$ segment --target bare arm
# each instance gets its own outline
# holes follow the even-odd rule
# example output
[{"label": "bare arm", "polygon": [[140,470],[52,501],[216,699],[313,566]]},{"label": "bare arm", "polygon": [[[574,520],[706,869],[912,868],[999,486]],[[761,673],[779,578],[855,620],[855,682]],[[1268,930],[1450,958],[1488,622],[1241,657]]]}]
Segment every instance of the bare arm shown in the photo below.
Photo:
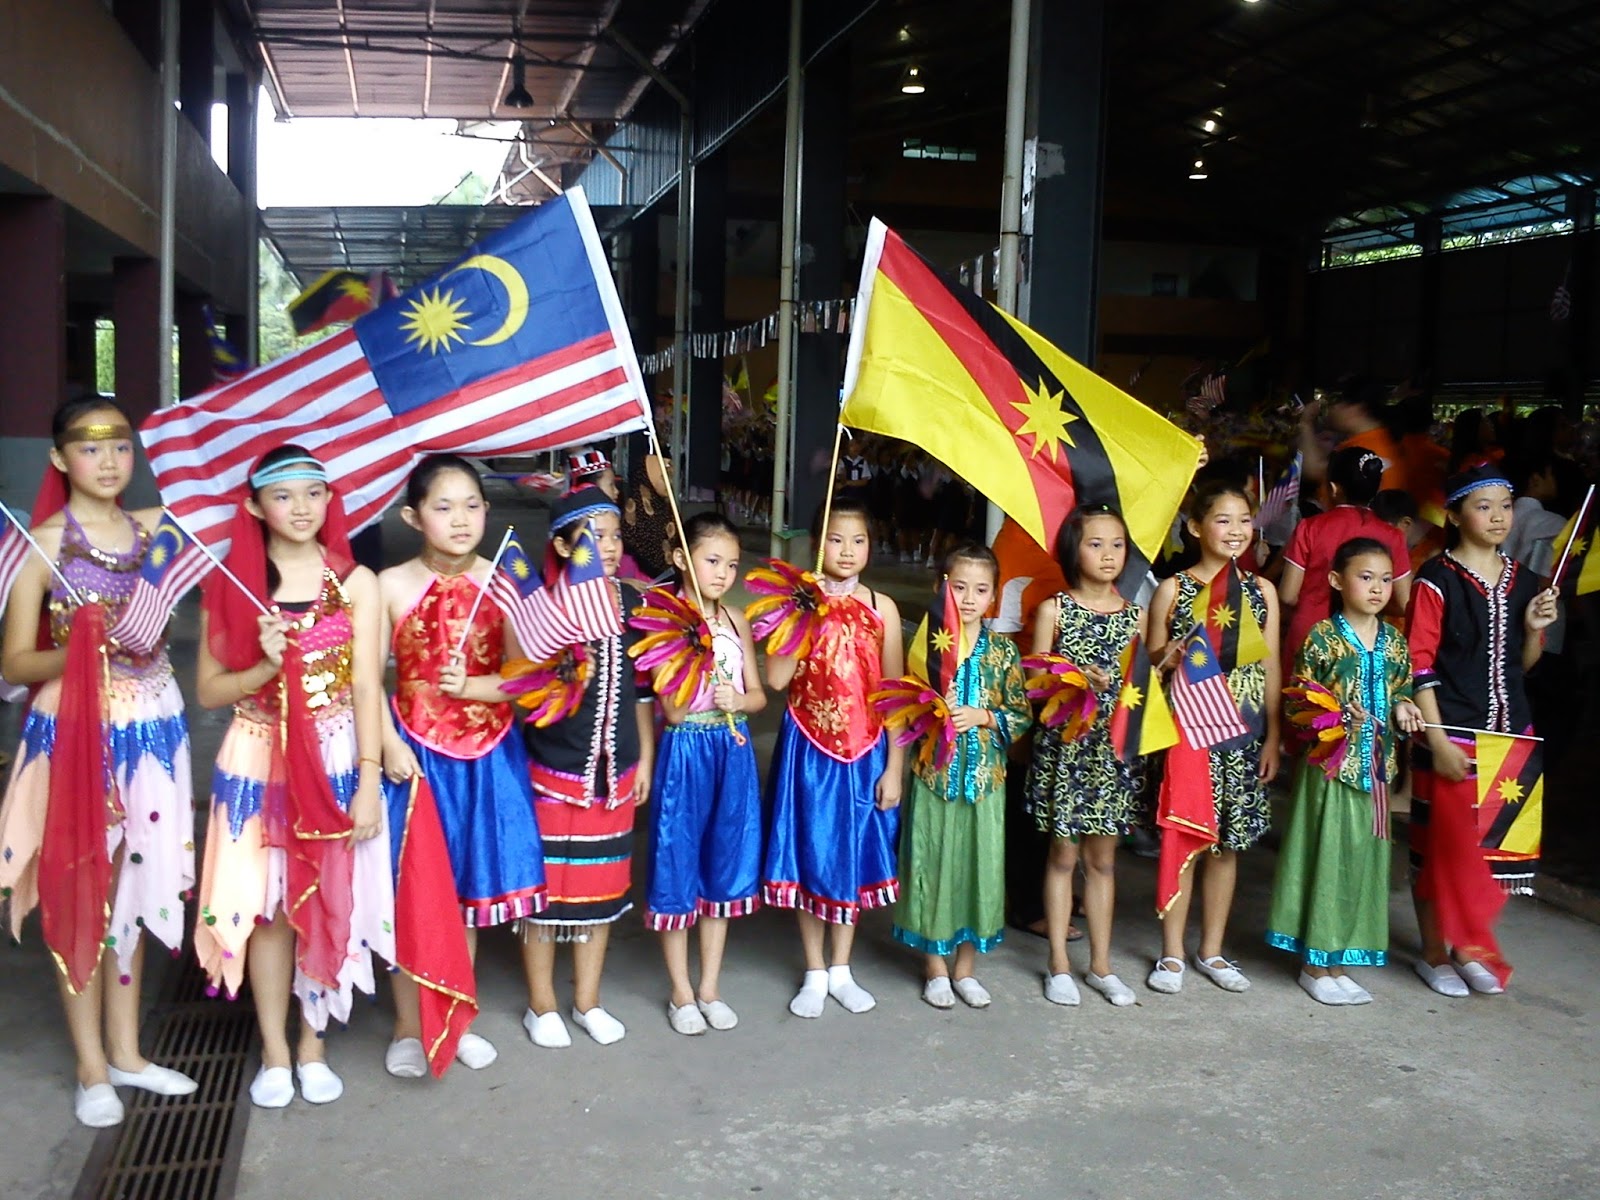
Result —
[{"label": "bare arm", "polygon": [[1285,560],[1277,590],[1282,606],[1293,607],[1298,604],[1305,573],[1304,568],[1294,563]]},{"label": "bare arm", "polygon": [[642,806],[648,802],[651,787],[655,749],[655,731],[653,705],[643,700],[634,706],[640,750],[640,754],[633,793],[633,799],[636,806]]},{"label": "bare arm", "polygon": [[[1162,581],[1151,600],[1149,611],[1146,615],[1147,637],[1146,644],[1153,666],[1160,671],[1172,665],[1164,662],[1172,639],[1170,633],[1170,615],[1175,607],[1176,589],[1175,577]],[[1158,618],[1153,614],[1164,614]]]},{"label": "bare arm", "polygon": [[[879,592],[876,596],[877,609],[885,624],[884,644],[882,655],[882,671],[884,679],[902,676],[905,670],[903,636],[898,609],[891,597]],[[905,750],[890,737],[885,770],[877,785],[877,806],[885,810],[898,807],[902,797]]]},{"label": "bare arm", "polygon": [[198,654],[197,677],[197,699],[206,708],[220,708],[234,704],[262,689],[277,676],[281,667],[285,641],[284,628],[279,618],[265,616],[258,619],[263,656],[255,665],[239,671],[232,671],[221,664],[211,652],[208,634],[209,618],[202,612]]},{"label": "bare arm", "polygon": [[356,727],[358,786],[350,808],[354,840],[367,840],[382,831],[380,777],[385,719],[383,684],[384,657],[380,635],[383,621],[382,602],[376,578],[369,569],[357,566],[344,582],[353,609],[352,684]]},{"label": "bare arm", "polygon": [[1055,626],[1059,618],[1060,602],[1053,597],[1040,604],[1036,612],[1032,635],[1031,654],[1042,654],[1052,652],[1054,645]]},{"label": "bare arm", "polygon": [[66,648],[36,649],[38,625],[50,584],[50,570],[39,556],[30,551],[13,586],[5,613],[3,642],[0,646],[0,674],[12,684],[28,686],[38,684],[60,677],[65,668]]}]

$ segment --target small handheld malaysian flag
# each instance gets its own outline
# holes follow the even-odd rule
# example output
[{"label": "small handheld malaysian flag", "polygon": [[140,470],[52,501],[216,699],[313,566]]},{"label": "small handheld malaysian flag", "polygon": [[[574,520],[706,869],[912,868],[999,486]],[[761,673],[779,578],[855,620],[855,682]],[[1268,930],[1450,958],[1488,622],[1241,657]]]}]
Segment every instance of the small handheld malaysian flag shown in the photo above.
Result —
[{"label": "small handheld malaysian flag", "polygon": [[1248,730],[1230,691],[1204,627],[1197,625],[1184,639],[1182,656],[1172,684],[1171,709],[1186,742],[1193,748],[1209,748],[1246,734]]},{"label": "small handheld malaysian flag", "polygon": [[149,654],[159,642],[178,601],[213,568],[214,563],[177,523],[170,514],[164,513],[153,535],[128,604],[121,617],[107,635],[125,649],[140,655]]},{"label": "small handheld malaysian flag", "polygon": [[508,531],[499,561],[488,585],[488,593],[501,609],[510,623],[524,655],[535,662],[541,662],[554,656],[569,645],[585,640],[543,586],[538,573],[513,531]]},{"label": "small handheld malaysian flag", "polygon": [[4,611],[11,590],[24,564],[29,548],[27,541],[16,527],[6,521],[0,536],[0,614]]},{"label": "small handheld malaysian flag", "polygon": [[574,641],[595,641],[621,634],[623,619],[618,595],[605,570],[591,523],[585,520],[573,538],[572,552],[553,590],[559,607],[579,633]]},{"label": "small handheld malaysian flag", "polygon": [[1256,518],[1256,523],[1271,544],[1280,544],[1273,541],[1273,536],[1278,530],[1278,526],[1298,506],[1303,466],[1303,454],[1297,451],[1276,482],[1264,498]]}]

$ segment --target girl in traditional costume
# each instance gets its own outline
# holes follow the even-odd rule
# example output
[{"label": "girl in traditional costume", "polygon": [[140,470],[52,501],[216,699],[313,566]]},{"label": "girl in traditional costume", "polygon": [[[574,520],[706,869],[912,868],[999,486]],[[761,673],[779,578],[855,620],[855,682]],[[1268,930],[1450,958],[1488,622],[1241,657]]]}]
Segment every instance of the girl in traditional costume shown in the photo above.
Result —
[{"label": "girl in traditional costume", "polygon": [[[398,881],[417,774],[427,781],[439,818],[454,880],[453,895],[430,897],[435,906],[455,905],[465,926],[468,952],[475,957],[478,930],[530,917],[546,906],[544,867],[524,747],[499,673],[505,660],[516,657],[515,636],[498,605],[486,594],[493,565],[478,555],[488,512],[477,471],[456,455],[426,457],[410,474],[401,517],[425,539],[419,556],[378,575],[384,610],[384,642],[393,650],[397,679],[383,740],[393,866]],[[428,1070],[428,1052],[423,1043],[417,981],[404,971],[393,975],[396,1010],[395,1034],[384,1060],[390,1075],[420,1079]],[[476,1033],[464,1032],[456,1046],[455,1058],[473,1070],[488,1066],[498,1056],[492,1043]],[[524,957],[532,958],[531,943],[524,943]]]},{"label": "girl in traditional costume", "polygon": [[1093,724],[1081,736],[1066,739],[1060,730],[1042,726],[1036,731],[1029,783],[1029,806],[1041,832],[1052,837],[1043,892],[1049,950],[1044,996],[1053,1003],[1071,1006],[1081,1002],[1068,957],[1073,881],[1080,857],[1085,869],[1084,910],[1088,926],[1090,965],[1084,981],[1116,1007],[1134,1004],[1135,993],[1111,971],[1109,952],[1115,894],[1114,864],[1118,842],[1136,828],[1143,771],[1137,756],[1119,757],[1112,744],[1111,719],[1123,687],[1122,662],[1130,644],[1146,635],[1146,611],[1124,599],[1117,589],[1127,560],[1128,534],[1121,515],[1105,506],[1078,508],[1063,524],[1057,536],[1057,560],[1067,588],[1038,606],[1032,637],[1032,653],[1060,655],[1081,670],[1098,700]]},{"label": "girl in traditional costume", "polygon": [[[868,513],[859,499],[843,496],[834,501],[825,529],[813,528],[813,542],[822,544],[822,587],[828,610],[806,655],[767,655],[767,686],[787,692],[788,700],[767,781],[772,827],[765,859],[763,897],[767,904],[797,910],[806,968],[802,986],[789,1005],[796,1017],[819,1018],[829,994],[853,1014],[871,1010],[876,1000],[854,980],[848,963],[860,911],[892,904],[897,897],[896,850],[904,752],[884,735],[881,719],[867,699],[885,677],[898,677],[905,669],[900,618],[893,599],[860,584],[871,551]],[[832,956],[824,956],[824,931],[833,927]]]},{"label": "girl in traditional costume", "polygon": [[[557,942],[572,942],[575,980],[571,1019],[602,1046],[623,1039],[625,1025],[600,1005],[600,985],[611,925],[628,912],[635,811],[650,795],[654,733],[649,694],[640,695],[621,633],[584,643],[590,674],[579,704],[572,715],[549,726],[523,725],[538,824],[546,858],[549,908],[522,921],[522,936],[528,940],[529,1004],[523,1023],[533,1043],[546,1048],[568,1047],[572,1040],[558,1009],[554,985]],[[609,603],[619,606],[615,624],[621,629],[620,601],[614,580],[622,550],[619,506],[595,486],[571,491],[552,504],[547,575],[553,587],[559,564],[596,551],[608,577]]]},{"label": "girl in traditional costume", "polygon": [[[747,915],[759,906],[762,841],[761,791],[755,752],[746,718],[767,705],[745,614],[721,602],[737,580],[740,544],[736,528],[721,513],[706,512],[687,520],[683,542],[671,555],[681,578],[674,596],[680,605],[693,605],[709,636],[715,669],[684,703],[657,687],[666,725],[655,761],[653,788],[652,858],[645,920],[660,935],[672,992],[667,1009],[671,1028],[684,1035],[735,1028],[738,1016],[720,995],[720,974],[729,918]],[[688,929],[698,928],[701,972],[698,989],[691,985],[688,960]],[[692,569],[698,588],[683,584]]]},{"label": "girl in traditional costume", "polygon": [[[327,1064],[323,1039],[329,1020],[348,1021],[355,989],[374,992],[372,952],[393,962],[393,887],[380,772],[383,726],[381,601],[375,576],[350,558],[343,506],[322,463],[296,445],[271,451],[253,466],[233,524],[227,566],[233,580],[216,571],[206,580],[199,654],[198,698],[208,708],[231,704],[235,712],[218,752],[202,874],[195,951],[213,990],[236,996],[248,970],[262,1041],[262,1064],[249,1089],[252,1102],[267,1109],[288,1106],[298,1088],[307,1102],[328,1103],[342,1095],[343,1083]],[[299,1000],[301,1017],[293,1074],[286,1025],[292,995]]]},{"label": "girl in traditional costume", "polygon": [[1327,1005],[1366,1004],[1373,997],[1345,972],[1350,966],[1384,966],[1387,960],[1390,853],[1387,788],[1396,775],[1399,734],[1422,732],[1422,715],[1412,701],[1412,667],[1404,636],[1379,617],[1392,598],[1396,563],[1387,543],[1364,537],[1345,541],[1333,554],[1329,583],[1340,609],[1309,629],[1297,656],[1289,688],[1290,723],[1310,733],[1310,747],[1295,775],[1289,819],[1279,856],[1266,938],[1268,944],[1295,954],[1303,964],[1298,983],[1314,1000]]},{"label": "girl in traditional costume", "polygon": [[1030,726],[1032,715],[1015,642],[985,630],[982,619],[995,599],[999,567],[992,550],[967,542],[949,551],[943,564],[944,582],[961,618],[960,646],[967,652],[956,669],[948,701],[954,744],[947,765],[932,753],[918,756],[902,819],[899,867],[902,890],[896,907],[893,937],[925,955],[924,1001],[937,1008],[953,1008],[957,996],[974,1009],[988,1006],[992,998],[974,973],[976,959],[1002,942],[1005,917],[1005,777],[1008,748]]},{"label": "girl in traditional costume", "polygon": [[193,1079],[143,1059],[139,1049],[140,983],[146,931],[177,953],[182,939],[185,900],[195,878],[190,750],[183,703],[162,638],[149,653],[131,653],[105,636],[129,604],[161,510],[125,511],[117,504],[133,469],[133,432],[123,411],[97,398],[66,404],[54,415],[49,463],[32,515],[38,554],[25,559],[9,597],[0,672],[14,684],[38,685],[0,813],[0,905],[9,904],[11,934],[19,938],[23,920],[36,905],[42,910],[44,936],[59,969],[58,984],[77,1061],[76,1115],[85,1126],[102,1127],[120,1124],[125,1110],[114,1088],[125,1085],[165,1095],[187,1095],[197,1088]]},{"label": "girl in traditional costume", "polygon": [[[1205,858],[1205,887],[1199,951],[1192,961],[1196,969],[1224,991],[1244,992],[1250,980],[1221,952],[1237,879],[1237,855],[1257,844],[1271,824],[1267,786],[1278,772],[1280,699],[1279,616],[1274,585],[1254,574],[1242,574],[1241,593],[1265,639],[1265,658],[1227,671],[1227,688],[1247,731],[1204,752],[1213,808],[1207,818],[1217,836]],[[1151,603],[1152,612],[1166,615],[1151,627],[1149,642],[1151,660],[1168,669],[1176,662],[1174,650],[1208,614],[1196,610],[1201,591],[1252,544],[1253,516],[1248,496],[1236,485],[1218,482],[1200,486],[1187,524],[1201,551],[1197,564],[1160,584]],[[1192,860],[1181,868],[1177,890],[1163,917],[1163,951],[1146,981],[1151,990],[1171,994],[1181,990],[1185,969],[1185,934],[1196,869]],[[1175,787],[1174,756],[1187,751],[1184,741],[1168,752],[1163,790]]]},{"label": "girl in traditional costume", "polygon": [[1505,760],[1524,764],[1480,789],[1479,772],[1490,767],[1473,731],[1532,737],[1532,720],[1524,678],[1542,654],[1544,632],[1558,616],[1557,594],[1500,549],[1513,524],[1511,487],[1499,467],[1480,465],[1452,477],[1445,486],[1451,547],[1419,569],[1408,614],[1408,633],[1415,678],[1416,702],[1429,727],[1414,749],[1415,780],[1410,822],[1414,896],[1423,945],[1416,972],[1438,995],[1464,997],[1470,989],[1489,994],[1502,992],[1512,972],[1495,939],[1492,926],[1508,894],[1530,894],[1539,848],[1539,809],[1532,796],[1539,774],[1535,740],[1507,742],[1517,752]]}]

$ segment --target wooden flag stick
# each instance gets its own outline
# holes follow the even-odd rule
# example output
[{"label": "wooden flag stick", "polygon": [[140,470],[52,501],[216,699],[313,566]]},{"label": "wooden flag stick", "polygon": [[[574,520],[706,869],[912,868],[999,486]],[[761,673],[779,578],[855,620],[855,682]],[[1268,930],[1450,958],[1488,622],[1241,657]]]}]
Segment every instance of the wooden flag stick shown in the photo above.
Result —
[{"label": "wooden flag stick", "polygon": [[1543,742],[1544,738],[1532,735],[1514,734],[1441,724],[1425,723],[1423,728],[1436,729],[1444,731],[1475,735],[1481,734],[1490,736],[1537,742]]},{"label": "wooden flag stick", "polygon": [[1584,520],[1593,499],[1596,485],[1590,484],[1573,524],[1572,532],[1568,538],[1554,572],[1550,585],[1551,589],[1559,589],[1562,577],[1572,548],[1582,531]]},{"label": "wooden flag stick", "polygon": [[[190,540],[224,577],[235,585],[263,615],[273,616],[270,610],[220,559],[208,546],[184,529]],[[182,525],[170,510],[164,507],[162,511],[181,529]]]},{"label": "wooden flag stick", "polygon": [[81,604],[81,598],[76,590],[67,580],[56,564],[42,549],[26,527],[8,507],[0,502],[0,510],[32,548],[46,564],[52,574],[62,585],[75,604]]},{"label": "wooden flag stick", "polygon": [[[463,629],[461,637],[453,653],[453,657],[462,655],[477,613],[487,592],[487,587],[479,586],[478,590]],[[491,562],[491,577],[498,568],[512,536],[514,527],[508,527]],[[471,578],[469,570],[467,577]]]},{"label": "wooden flag stick", "polygon": [[821,577],[828,523],[830,519],[840,453],[845,427],[841,421],[836,427],[836,433],[828,476],[821,522],[819,526],[818,544],[815,548],[815,573]]}]

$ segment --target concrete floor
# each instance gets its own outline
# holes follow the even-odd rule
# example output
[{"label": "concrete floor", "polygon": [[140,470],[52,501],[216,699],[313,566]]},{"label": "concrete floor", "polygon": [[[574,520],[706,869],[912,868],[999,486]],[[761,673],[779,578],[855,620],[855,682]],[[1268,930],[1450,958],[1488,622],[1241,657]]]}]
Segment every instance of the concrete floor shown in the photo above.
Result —
[{"label": "concrete floor", "polygon": [[[443,1081],[394,1081],[382,1071],[388,1000],[359,1009],[349,1029],[331,1035],[330,1058],[348,1087],[336,1105],[251,1113],[238,1194],[244,1200],[351,1197],[730,1197],[746,1195],[830,1200],[968,1193],[1000,1197],[1467,1197],[1560,1200],[1599,1197],[1600,1042],[1596,1036],[1600,929],[1531,900],[1512,904],[1501,929],[1518,974],[1507,996],[1447,1002],[1427,991],[1409,971],[1415,933],[1405,892],[1393,892],[1394,965],[1358,973],[1377,1001],[1361,1009],[1322,1009],[1297,989],[1290,960],[1260,943],[1275,859],[1268,850],[1246,855],[1230,945],[1255,983],[1248,995],[1227,995],[1192,973],[1184,994],[1160,997],[1141,986],[1160,933],[1152,914],[1153,863],[1124,855],[1113,964],[1141,996],[1138,1006],[1117,1011],[1089,992],[1081,1009],[1058,1009],[1041,998],[1042,941],[1017,933],[979,965],[994,1007],[937,1012],[920,1002],[920,961],[890,941],[888,915],[872,914],[858,939],[857,976],[880,1000],[875,1012],[855,1017],[831,1002],[821,1021],[798,1021],[785,1010],[801,965],[792,917],[767,911],[733,925],[723,991],[742,1016],[738,1030],[691,1039],[671,1033],[664,1016],[665,979],[654,940],[631,915],[618,926],[606,978],[605,1003],[630,1029],[623,1043],[548,1051],[530,1046],[519,1024],[526,998],[510,934],[482,938],[479,1030],[501,1049],[500,1061],[478,1074],[455,1067]],[[22,947],[0,956],[0,1199],[68,1196],[93,1137],[70,1119],[70,1055],[35,920]],[[193,711],[199,776],[226,717]],[[888,575],[909,598],[925,585],[911,569]],[[0,737],[14,745],[15,712],[0,717]],[[773,739],[770,715],[756,741],[764,760]]]}]

